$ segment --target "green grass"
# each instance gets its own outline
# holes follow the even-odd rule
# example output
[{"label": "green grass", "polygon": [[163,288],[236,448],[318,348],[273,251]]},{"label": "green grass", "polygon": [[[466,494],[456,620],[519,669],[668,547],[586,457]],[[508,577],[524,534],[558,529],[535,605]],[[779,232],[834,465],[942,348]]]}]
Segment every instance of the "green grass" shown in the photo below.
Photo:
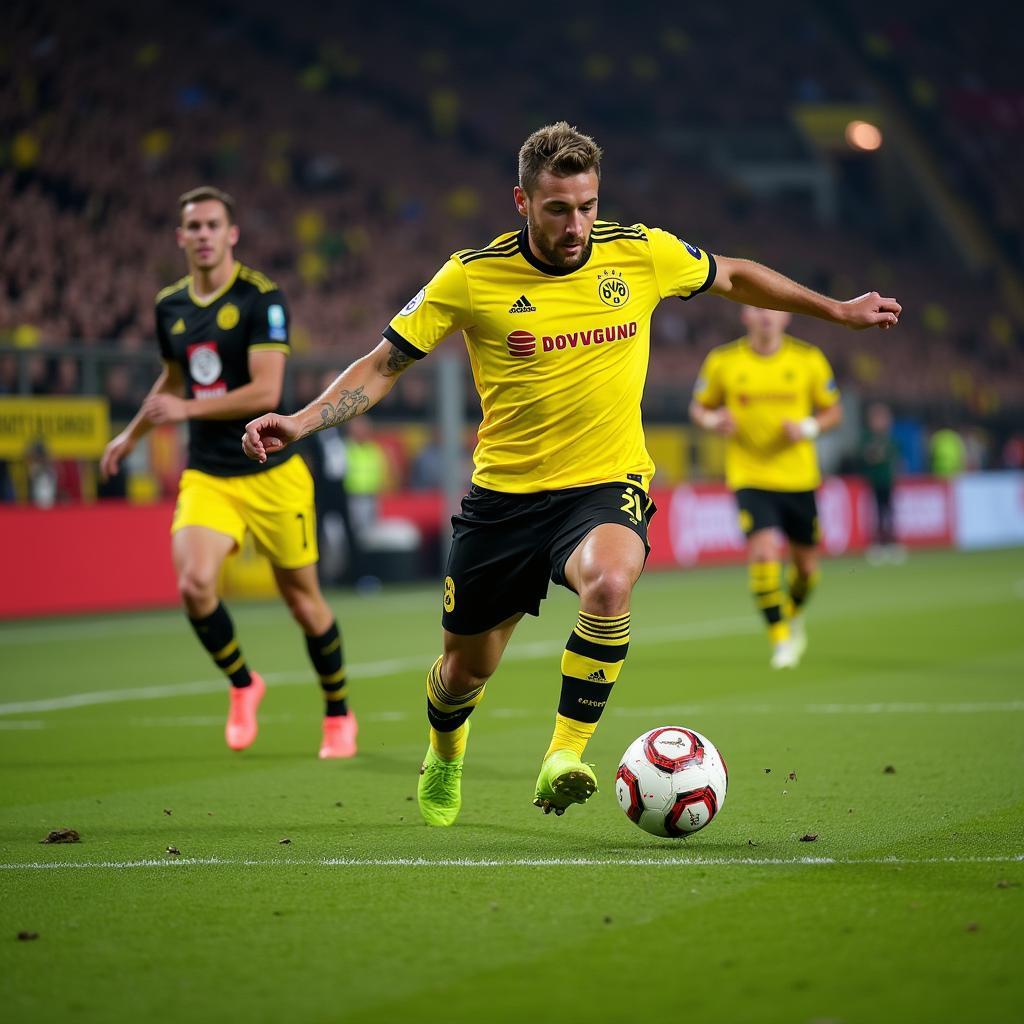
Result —
[{"label": "green grass", "polygon": [[[1024,1020],[1024,902],[1024,550],[970,555],[919,554],[903,567],[868,568],[855,560],[831,562],[809,618],[811,649],[799,671],[773,675],[741,570],[648,575],[636,591],[630,659],[589,752],[603,787],[587,807],[544,818],[529,802],[557,702],[557,655],[575,617],[571,595],[554,591],[539,619],[523,622],[474,722],[460,823],[446,831],[423,827],[414,800],[417,767],[425,746],[423,674],[438,649],[439,594],[432,588],[333,598],[345,632],[354,706],[361,718],[361,756],[349,763],[318,763],[319,701],[298,633],[279,605],[234,606],[248,659],[270,679],[257,745],[239,756],[223,748],[224,687],[176,612],[0,625],[0,1006],[11,1021],[174,1021],[628,1022],[643,1017],[716,1023]],[[624,747],[646,728],[687,724],[712,737],[730,763],[730,793],[716,822],[684,843],[652,839],[634,827],[616,806],[612,776]],[[66,825],[82,833],[77,845],[38,845],[47,831]],[[99,695],[71,707],[72,694]]]}]

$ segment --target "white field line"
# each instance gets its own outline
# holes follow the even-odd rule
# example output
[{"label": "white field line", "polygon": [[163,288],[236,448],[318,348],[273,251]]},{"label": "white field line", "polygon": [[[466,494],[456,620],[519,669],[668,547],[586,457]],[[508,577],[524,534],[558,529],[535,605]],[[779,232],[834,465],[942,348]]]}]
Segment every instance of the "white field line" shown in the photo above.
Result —
[{"label": "white field line", "polygon": [[[797,714],[824,715],[857,714],[958,714],[1024,712],[1024,701],[952,703],[903,702],[899,703],[803,705],[739,704],[665,705],[654,707],[611,708],[606,714],[622,718],[639,718],[687,721],[712,714],[747,715]],[[130,720],[133,726],[149,728],[205,728],[223,725],[223,714],[214,715],[141,717]],[[489,708],[485,706],[476,713],[486,719],[512,720],[550,717],[546,709]],[[418,713],[393,710],[359,713],[361,722],[400,722],[423,717]],[[0,720],[0,729],[43,729],[47,724],[40,720],[25,722]],[[299,716],[290,714],[260,716],[262,724],[297,720]]]},{"label": "white field line", "polygon": [[[86,706],[158,699],[169,697],[222,692],[225,688],[225,681],[221,678],[181,683],[87,692],[46,699],[0,704],[0,715],[46,712]],[[755,618],[747,616],[654,629],[638,633],[638,641],[642,643],[659,643],[682,639],[711,638],[742,633],[755,633],[761,629]],[[348,669],[351,678],[369,678],[393,675],[418,669],[424,671],[436,657],[436,652],[400,658],[353,664]],[[563,640],[519,644],[504,655],[506,661],[525,661],[554,656],[564,649]],[[264,681],[276,685],[313,685],[309,673],[265,673]]]},{"label": "white field line", "polygon": [[858,866],[916,866],[962,864],[1008,864],[1024,862],[1024,852],[999,856],[917,858],[886,857],[864,858],[798,857],[787,858],[709,857],[697,855],[692,857],[570,858],[516,858],[494,859],[456,858],[359,858],[331,857],[315,859],[252,859],[206,858],[142,859],[133,861],[0,863],[0,870],[71,870],[80,869],[127,870],[139,868],[236,867],[449,868],[626,867],[661,867]]}]

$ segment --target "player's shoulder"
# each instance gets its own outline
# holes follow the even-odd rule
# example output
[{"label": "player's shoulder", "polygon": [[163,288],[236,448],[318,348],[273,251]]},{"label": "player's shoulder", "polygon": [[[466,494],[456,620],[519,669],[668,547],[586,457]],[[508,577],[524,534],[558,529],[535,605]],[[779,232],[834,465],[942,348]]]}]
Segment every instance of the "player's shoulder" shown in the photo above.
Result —
[{"label": "player's shoulder", "polygon": [[173,283],[161,289],[157,294],[154,302],[158,306],[178,295],[181,293],[186,293],[189,285],[190,279],[189,275],[186,275]]},{"label": "player's shoulder", "polygon": [[236,288],[241,291],[250,291],[260,294],[266,294],[280,290],[278,285],[264,274],[256,269],[240,263],[235,284]]},{"label": "player's shoulder", "polygon": [[508,258],[518,253],[519,249],[519,231],[503,232],[484,247],[461,249],[452,254],[451,259],[463,266],[480,261]]},{"label": "player's shoulder", "polygon": [[742,356],[747,348],[745,337],[740,337],[713,347],[708,354],[708,358],[721,359],[737,358]]},{"label": "player's shoulder", "polygon": [[604,244],[618,242],[649,244],[651,230],[646,225],[639,223],[627,225],[616,222],[597,220],[594,224],[591,235],[594,244]]},{"label": "player's shoulder", "polygon": [[820,347],[811,343],[787,334],[783,336],[785,343],[789,349],[801,358],[812,358],[819,355],[823,356],[824,354]]}]

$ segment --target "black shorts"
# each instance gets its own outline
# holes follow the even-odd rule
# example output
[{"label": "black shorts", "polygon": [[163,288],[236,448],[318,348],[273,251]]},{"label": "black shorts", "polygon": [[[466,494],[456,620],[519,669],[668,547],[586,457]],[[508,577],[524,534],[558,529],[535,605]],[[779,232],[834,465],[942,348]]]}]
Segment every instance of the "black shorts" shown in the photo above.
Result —
[{"label": "black shorts", "polygon": [[473,485],[463,501],[460,513],[452,517],[453,537],[444,584],[442,626],[450,632],[466,636],[489,630],[517,613],[539,614],[540,602],[547,596],[549,580],[568,587],[563,571],[570,555],[593,528],[604,523],[617,523],[629,527],[641,538],[649,554],[648,524],[657,508],[637,484],[613,483],[519,495],[499,492]]},{"label": "black shorts", "polygon": [[819,529],[815,491],[786,492],[751,488],[740,488],[735,493],[739,511],[740,527],[747,537],[759,530],[770,528],[778,529],[793,543],[808,546],[815,546],[819,540]]}]

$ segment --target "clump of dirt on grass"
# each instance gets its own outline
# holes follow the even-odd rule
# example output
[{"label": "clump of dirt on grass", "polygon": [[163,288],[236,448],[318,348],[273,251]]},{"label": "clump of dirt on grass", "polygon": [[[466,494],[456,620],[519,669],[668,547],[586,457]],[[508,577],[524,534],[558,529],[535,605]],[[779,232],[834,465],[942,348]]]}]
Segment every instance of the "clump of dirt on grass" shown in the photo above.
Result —
[{"label": "clump of dirt on grass", "polygon": [[80,842],[81,838],[80,834],[76,830],[68,828],[62,828],[51,830],[44,839],[40,840],[40,844],[71,843],[75,843]]}]

